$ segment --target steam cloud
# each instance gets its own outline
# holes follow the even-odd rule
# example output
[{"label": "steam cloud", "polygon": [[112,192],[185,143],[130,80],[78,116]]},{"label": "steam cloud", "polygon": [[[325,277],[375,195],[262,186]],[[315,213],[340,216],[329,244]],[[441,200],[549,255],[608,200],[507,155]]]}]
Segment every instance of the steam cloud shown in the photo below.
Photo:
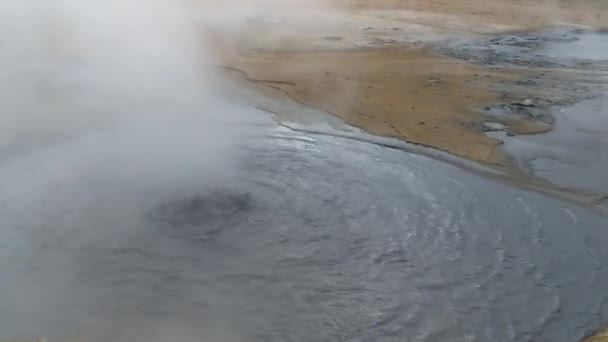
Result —
[{"label": "steam cloud", "polygon": [[[247,17],[272,10],[283,11],[301,0],[212,1],[204,0],[52,0],[0,0],[0,269],[4,272],[0,278],[0,338],[47,335],[61,336],[91,332],[62,330],[66,325],[79,327],[81,316],[64,308],[67,300],[73,308],[82,305],[72,293],[66,298],[66,289],[75,289],[89,295],[100,288],[80,284],[73,271],[79,260],[73,260],[69,252],[98,247],[121,246],[147,228],[143,218],[161,202],[190,196],[232,182],[238,156],[239,131],[229,123],[239,122],[248,109],[226,102],[226,87],[214,86],[220,77],[215,73],[217,62],[213,47],[205,39],[204,29],[240,30]],[[189,340],[185,329],[155,324],[164,333],[178,329],[171,339]],[[217,340],[226,339],[227,330],[217,324]]]},{"label": "steam cloud", "polygon": [[78,283],[72,272],[76,261],[60,251],[73,251],[90,247],[118,245],[144,228],[142,217],[161,201],[193,195],[210,187],[229,183],[237,155],[234,151],[239,133],[225,123],[238,120],[243,109],[220,100],[213,85],[217,76],[209,66],[215,59],[199,30],[204,5],[172,0],[115,0],[93,1],[69,0],[40,1],[36,0],[1,0],[0,6],[0,268],[4,271],[0,285],[0,313],[10,313],[9,317],[0,317],[0,338],[52,334],[70,335],[71,331],[53,331],[66,325],[56,324],[73,318],[75,327],[78,319],[65,310],[64,290]]}]

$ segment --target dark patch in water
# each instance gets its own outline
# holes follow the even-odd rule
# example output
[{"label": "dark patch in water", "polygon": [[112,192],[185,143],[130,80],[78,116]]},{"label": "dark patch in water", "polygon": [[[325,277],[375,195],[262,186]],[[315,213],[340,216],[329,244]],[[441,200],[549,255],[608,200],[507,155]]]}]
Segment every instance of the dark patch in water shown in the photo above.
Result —
[{"label": "dark patch in water", "polygon": [[251,211],[253,207],[251,196],[249,193],[241,193],[228,190],[217,190],[204,194],[198,194],[188,198],[161,204],[151,215],[152,220],[160,223],[173,231],[179,231],[178,235],[182,237],[184,233],[190,238],[196,237],[203,238],[210,238],[228,227],[233,226],[236,220],[242,220],[244,215]]},{"label": "dark patch in water", "polygon": [[499,104],[487,106],[484,109],[484,115],[494,118],[504,118],[517,117],[527,119],[533,119],[553,125],[554,119],[546,106],[542,106],[530,107],[522,105],[518,103],[511,103],[509,104]]}]

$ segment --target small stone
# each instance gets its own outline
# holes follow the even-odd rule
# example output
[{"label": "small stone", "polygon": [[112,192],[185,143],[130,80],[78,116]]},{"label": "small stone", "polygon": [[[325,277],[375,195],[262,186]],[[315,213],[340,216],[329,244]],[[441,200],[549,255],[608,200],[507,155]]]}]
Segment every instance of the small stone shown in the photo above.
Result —
[{"label": "small stone", "polygon": [[497,122],[493,122],[487,121],[483,123],[483,125],[487,130],[492,131],[501,131],[505,129],[505,125],[501,123]]},{"label": "small stone", "polygon": [[521,102],[516,102],[510,104],[513,106],[515,106],[520,107],[517,110],[525,110],[521,107],[534,107],[534,102],[530,99],[525,99],[525,100]]}]

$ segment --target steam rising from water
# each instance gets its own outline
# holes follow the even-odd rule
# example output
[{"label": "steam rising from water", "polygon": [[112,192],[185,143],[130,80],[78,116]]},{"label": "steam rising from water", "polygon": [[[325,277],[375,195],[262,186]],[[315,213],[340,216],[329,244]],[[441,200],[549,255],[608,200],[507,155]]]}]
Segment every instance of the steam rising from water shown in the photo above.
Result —
[{"label": "steam rising from water", "polygon": [[[51,317],[68,320],[69,313],[59,308],[66,299],[59,293],[70,283],[80,283],[74,276],[74,261],[57,251],[57,258],[49,257],[46,248],[76,250],[115,245],[146,228],[142,218],[161,202],[184,198],[230,183],[239,157],[234,148],[239,142],[239,133],[232,123],[239,122],[247,109],[222,101],[230,96],[223,87],[221,97],[215,85],[218,78],[214,71],[213,47],[208,44],[201,29],[211,26],[224,30],[240,29],[244,17],[294,2],[266,0],[255,1],[159,0],[113,0],[93,1],[71,0],[0,0],[0,245],[0,258],[11,265],[12,273],[3,275],[0,290],[2,312],[10,312],[23,326],[11,325],[11,330],[26,334],[33,329],[46,333],[56,327]],[[78,301],[71,299],[70,304],[78,307]],[[4,337],[0,323],[0,338]]]},{"label": "steam rising from water", "polygon": [[[0,232],[3,247],[2,258],[14,264],[15,274],[3,276],[0,292],[11,294],[10,298],[1,297],[3,310],[23,319],[23,334],[30,329],[45,329],[44,320],[32,320],[33,317],[56,317],[70,314],[56,311],[61,289],[72,280],[72,261],[63,258],[40,260],[41,248],[67,242],[69,248],[78,249],[94,245],[110,246],[138,229],[141,216],[161,198],[178,198],[229,181],[234,159],[233,147],[237,134],[224,123],[238,118],[239,109],[218,100],[212,86],[215,77],[207,66],[213,59],[197,30],[196,18],[185,3],[169,0],[111,0],[97,1],[63,0],[48,1],[28,0],[19,1],[1,0],[0,6]],[[18,267],[39,267],[40,271],[33,275]],[[42,293],[34,284],[46,284]]]},{"label": "steam rising from water", "polygon": [[[202,105],[209,100],[209,92],[201,66],[204,59],[192,16],[175,2],[160,0],[144,1],[138,0],[85,2],[73,0],[63,0],[42,3],[30,0],[19,2],[2,2],[2,62],[0,66],[2,81],[2,139],[4,147],[82,133],[83,129],[102,126],[110,126],[143,119],[181,117],[195,114],[200,116]],[[206,111],[205,116],[215,115],[214,111]]]}]

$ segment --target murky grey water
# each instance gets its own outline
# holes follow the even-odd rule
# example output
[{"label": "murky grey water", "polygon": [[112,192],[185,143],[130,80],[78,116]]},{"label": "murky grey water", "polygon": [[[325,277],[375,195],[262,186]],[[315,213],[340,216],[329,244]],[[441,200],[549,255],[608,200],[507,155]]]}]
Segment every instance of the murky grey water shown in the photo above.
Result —
[{"label": "murky grey water", "polygon": [[557,108],[552,111],[552,115],[556,120],[554,129],[550,132],[540,135],[520,136],[511,138],[500,134],[499,138],[505,141],[504,147],[507,152],[514,156],[516,160],[523,168],[560,186],[582,188],[604,194],[608,193],[608,179],[605,174],[608,167],[608,152],[605,147],[608,142],[608,133],[607,98],[597,98],[584,101],[565,108]]},{"label": "murky grey water", "polygon": [[559,42],[551,42],[546,44],[546,49],[549,56],[559,58],[569,58],[583,60],[608,60],[608,34],[602,33],[585,32],[580,34],[574,34],[573,36],[575,40],[567,43]]},{"label": "murky grey water", "polygon": [[[174,189],[111,181],[89,175],[104,164],[40,185],[32,174],[50,172],[70,160],[42,163],[51,169],[33,171],[45,157],[37,155],[5,161],[0,170],[0,221],[0,336],[87,336],[94,340],[126,341],[574,341],[599,325],[607,313],[608,263],[608,221],[570,204],[496,183],[426,157],[352,140],[298,133],[272,126],[255,126],[243,141],[237,171],[226,180],[209,183],[190,179],[192,186]],[[63,144],[43,153],[53,159],[57,152],[83,159],[79,142]],[[34,206],[19,200],[19,191],[31,191],[38,204]],[[22,212],[33,207],[39,208],[35,213]],[[82,189],[96,193],[92,199]],[[151,171],[139,168],[142,177]],[[28,170],[21,175],[10,170]]]}]

